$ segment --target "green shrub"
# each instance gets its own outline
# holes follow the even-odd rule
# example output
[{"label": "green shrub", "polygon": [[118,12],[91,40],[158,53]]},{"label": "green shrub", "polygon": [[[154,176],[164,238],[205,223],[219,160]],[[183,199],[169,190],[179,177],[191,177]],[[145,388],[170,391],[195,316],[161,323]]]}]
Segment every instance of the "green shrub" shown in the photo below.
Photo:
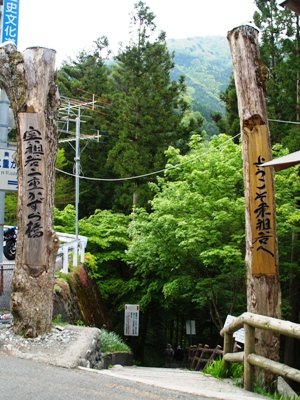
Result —
[{"label": "green shrub", "polygon": [[101,329],[100,336],[101,346],[101,350],[103,353],[116,352],[124,352],[131,353],[131,349],[130,348],[117,334],[113,332],[109,332],[105,329]]},{"label": "green shrub", "polygon": [[239,363],[231,363],[229,364],[229,368],[225,371],[224,363],[223,359],[220,358],[213,361],[209,363],[204,367],[203,371],[206,375],[207,374],[211,375],[217,378],[231,378],[235,380],[241,380],[243,375],[243,365]]},{"label": "green shrub", "polygon": [[69,323],[65,321],[64,321],[62,316],[61,314],[57,314],[53,320],[52,321],[52,325],[66,325]]}]

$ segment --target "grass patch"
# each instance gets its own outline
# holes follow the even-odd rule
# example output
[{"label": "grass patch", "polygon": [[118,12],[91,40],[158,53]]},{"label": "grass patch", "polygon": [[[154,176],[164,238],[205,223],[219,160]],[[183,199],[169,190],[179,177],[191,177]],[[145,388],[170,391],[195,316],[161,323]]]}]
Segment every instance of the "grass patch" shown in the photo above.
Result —
[{"label": "grass patch", "polygon": [[242,364],[238,363],[231,363],[229,364],[229,368],[226,370],[224,366],[224,362],[222,358],[219,358],[207,364],[206,365],[203,370],[204,373],[215,377],[221,379],[227,378],[231,378],[238,383],[242,381],[243,373],[243,368]]},{"label": "grass patch", "polygon": [[255,384],[254,387],[254,393],[256,393],[274,400],[295,400],[295,396],[291,397],[292,396],[287,396],[283,394],[280,394],[276,392],[275,393],[271,393],[266,389],[260,385],[259,384]]},{"label": "grass patch", "polygon": [[64,325],[68,325],[68,322],[64,321],[62,316],[61,314],[57,314],[55,318],[52,321],[52,325],[59,325],[63,326]]},{"label": "grass patch", "polygon": [[130,348],[120,337],[120,336],[113,332],[109,332],[105,329],[101,329],[100,335],[101,345],[101,350],[103,353],[122,352],[131,353],[131,349]]},{"label": "grass patch", "polygon": [[[225,370],[224,363],[223,359],[217,359],[212,362],[207,364],[203,370],[203,373],[208,374],[216,378],[222,379],[229,378],[233,380],[238,386],[242,386],[243,374],[243,365],[240,363],[229,363],[229,367],[227,371]],[[295,397],[292,397],[277,393],[278,392],[272,393],[259,384],[254,384],[254,393],[267,397],[274,400],[295,400]]]}]

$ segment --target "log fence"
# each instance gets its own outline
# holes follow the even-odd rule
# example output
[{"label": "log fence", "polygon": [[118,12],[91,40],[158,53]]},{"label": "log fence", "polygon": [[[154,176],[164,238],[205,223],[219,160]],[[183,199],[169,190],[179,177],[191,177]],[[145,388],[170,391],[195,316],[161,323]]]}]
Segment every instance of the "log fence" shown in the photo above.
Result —
[{"label": "log fence", "polygon": [[[278,319],[247,312],[245,312],[228,325],[221,330],[220,334],[224,337],[223,358],[226,369],[229,363],[236,362],[243,362],[244,366],[244,390],[253,391],[254,383],[254,367],[261,368],[279,376],[293,380],[300,383],[300,371],[286,365],[255,354],[255,335],[256,329],[271,331],[278,334],[300,339],[300,325],[289,321],[285,321]],[[233,353],[234,343],[233,333],[244,327],[245,335],[244,352]]]},{"label": "log fence", "polygon": [[221,346],[218,345],[214,348],[209,348],[209,345],[197,344],[199,345],[193,345],[189,347],[188,354],[187,367],[190,369],[198,371],[204,368],[206,364],[211,362],[219,356],[222,357],[223,353]]}]

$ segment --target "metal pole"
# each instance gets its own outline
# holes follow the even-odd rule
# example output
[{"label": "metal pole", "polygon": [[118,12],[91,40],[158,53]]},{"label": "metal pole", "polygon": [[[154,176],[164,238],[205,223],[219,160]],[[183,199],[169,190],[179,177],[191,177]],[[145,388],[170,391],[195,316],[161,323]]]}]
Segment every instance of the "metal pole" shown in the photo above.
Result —
[{"label": "metal pole", "polygon": [[[6,94],[4,90],[1,90],[0,93],[0,147],[7,148],[8,126],[8,120],[9,102]],[[4,226],[5,208],[5,191],[0,191],[0,263],[3,263],[3,230]]]},{"label": "metal pole", "polygon": [[80,107],[78,110],[78,115],[76,118],[76,144],[75,165],[75,208],[76,212],[75,221],[75,233],[77,246],[76,247],[75,253],[74,264],[76,265],[78,264],[77,260],[78,254],[78,225],[79,203],[79,188],[80,180],[79,182],[80,166],[80,145],[79,147],[80,139]]}]

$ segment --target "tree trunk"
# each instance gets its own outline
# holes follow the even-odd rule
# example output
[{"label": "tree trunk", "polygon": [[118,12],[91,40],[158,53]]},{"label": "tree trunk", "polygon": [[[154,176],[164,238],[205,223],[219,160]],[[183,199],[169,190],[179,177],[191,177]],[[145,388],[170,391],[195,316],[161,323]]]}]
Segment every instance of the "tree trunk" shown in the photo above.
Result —
[{"label": "tree trunk", "polygon": [[7,94],[16,119],[17,131],[18,200],[18,233],[16,261],[12,285],[11,307],[14,320],[13,328],[15,333],[29,337],[35,337],[50,331],[52,322],[54,277],[56,253],[59,246],[59,240],[53,229],[53,205],[55,174],[55,163],[57,147],[57,139],[56,116],[59,105],[59,96],[54,80],[55,50],[40,48],[27,48],[22,56],[13,45],[8,45],[0,49],[0,84]]},{"label": "tree trunk", "polygon": [[[246,250],[247,284],[247,311],[280,319],[281,296],[278,269],[278,258],[275,211],[273,171],[268,168],[264,169],[260,164],[271,159],[270,139],[264,93],[268,69],[261,64],[257,41],[258,31],[250,26],[241,26],[227,33],[232,55],[235,82],[238,100],[238,105],[242,138],[243,167],[246,210],[245,209],[246,225]],[[279,357],[279,339],[277,335],[263,331],[258,331],[256,346],[256,353],[277,361]],[[263,381],[268,385],[272,378],[265,376]]]}]

